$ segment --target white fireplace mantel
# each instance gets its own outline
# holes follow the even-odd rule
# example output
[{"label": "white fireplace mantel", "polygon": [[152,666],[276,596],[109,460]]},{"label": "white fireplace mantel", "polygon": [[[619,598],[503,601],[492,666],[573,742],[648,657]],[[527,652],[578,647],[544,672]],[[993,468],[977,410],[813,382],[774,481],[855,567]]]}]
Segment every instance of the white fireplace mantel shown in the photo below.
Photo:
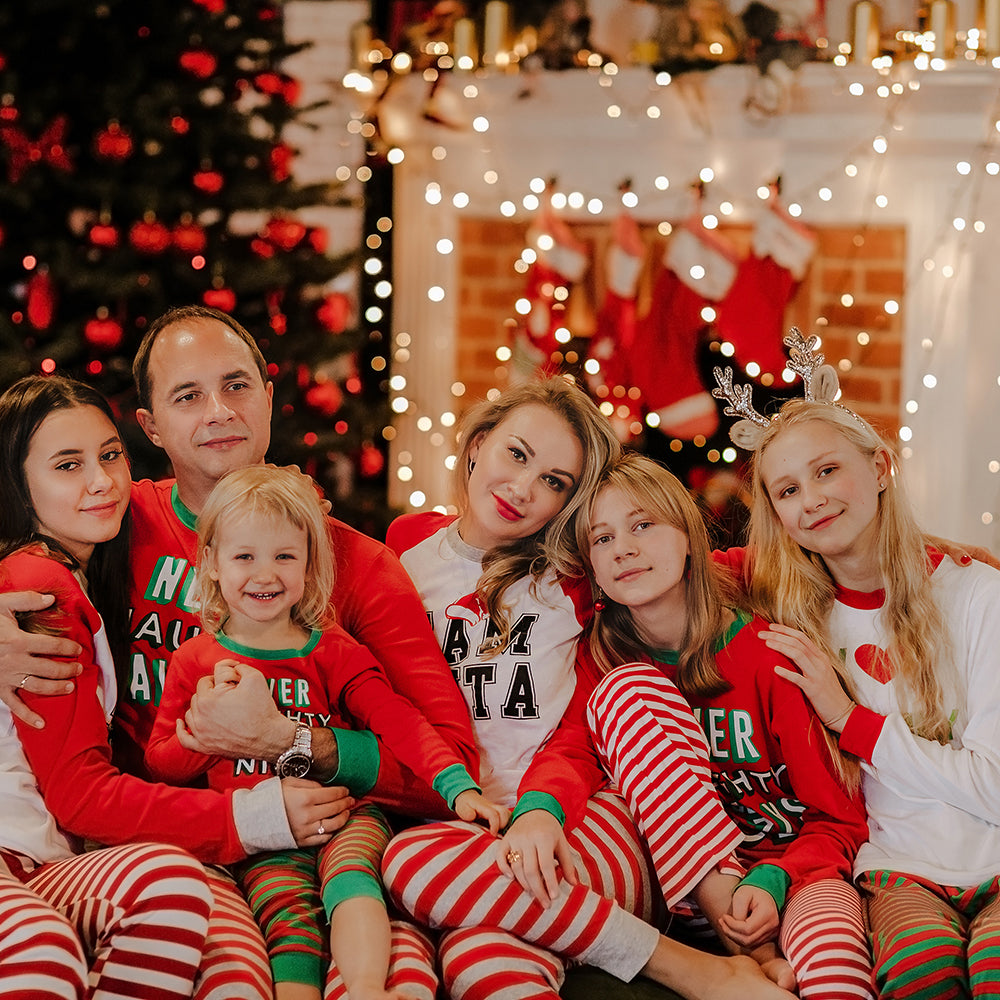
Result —
[{"label": "white fireplace mantel", "polygon": [[[533,216],[522,202],[533,178],[556,178],[559,190],[604,203],[597,215],[583,207],[576,217],[610,219],[618,210],[617,185],[631,177],[639,219],[677,221],[690,211],[689,185],[706,166],[715,172],[703,202],[707,212],[728,200],[734,222],[751,222],[762,206],[755,189],[780,174],[785,202],[801,205],[803,222],[815,225],[904,225],[907,233],[907,288],[901,304],[905,339],[901,399],[918,407],[900,418],[912,433],[903,467],[922,522],[930,531],[1000,549],[1000,476],[988,467],[1000,454],[1000,334],[995,327],[1000,310],[1000,177],[987,172],[986,164],[999,157],[1000,69],[955,61],[938,73],[902,63],[883,76],[868,67],[807,64],[794,74],[780,115],[754,116],[744,106],[758,79],[754,67],[729,66],[658,85],[647,69],[625,69],[612,79],[584,70],[536,76],[452,74],[445,82],[447,100],[435,106],[453,125],[430,124],[424,117],[427,83],[416,77],[395,85],[379,116],[383,133],[405,153],[395,172],[394,333],[412,341],[408,352],[393,361],[393,372],[404,378],[408,410],[399,417],[392,472],[405,465],[413,478],[393,481],[393,499],[404,506],[415,489],[424,494],[427,506],[447,503],[453,428],[440,417],[458,407],[450,395],[455,373],[457,286],[456,255],[440,253],[439,240],[455,240],[460,214],[500,219],[502,202],[514,203],[517,219]],[[888,151],[875,153],[873,140],[884,137]],[[658,176],[670,179],[666,191],[657,187]],[[879,193],[888,199],[883,209],[873,203]],[[475,119],[488,121],[485,131],[476,131]]]}]

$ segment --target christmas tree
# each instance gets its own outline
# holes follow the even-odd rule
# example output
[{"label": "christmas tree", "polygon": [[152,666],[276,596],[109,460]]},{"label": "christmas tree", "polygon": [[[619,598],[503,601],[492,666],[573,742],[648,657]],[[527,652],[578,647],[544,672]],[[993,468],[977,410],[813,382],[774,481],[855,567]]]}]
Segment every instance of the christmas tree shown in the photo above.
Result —
[{"label": "christmas tree", "polygon": [[27,373],[58,370],[87,380],[105,392],[122,415],[137,476],[164,474],[163,457],[134,425],[130,362],[148,322],[172,306],[201,302],[230,312],[254,334],[268,360],[275,385],[275,424],[270,461],[300,464],[330,493],[338,515],[377,535],[386,521],[382,430],[388,423],[387,395],[363,357],[368,339],[356,328],[352,298],[330,284],[355,261],[326,254],[326,231],[302,223],[296,213],[307,206],[336,203],[341,195],[337,185],[299,185],[292,174],[295,151],[282,138],[286,124],[306,121],[313,108],[298,106],[299,82],[284,70],[285,60],[301,48],[285,42],[281,6],[268,0],[102,0],[34,0],[0,9],[0,389]]}]

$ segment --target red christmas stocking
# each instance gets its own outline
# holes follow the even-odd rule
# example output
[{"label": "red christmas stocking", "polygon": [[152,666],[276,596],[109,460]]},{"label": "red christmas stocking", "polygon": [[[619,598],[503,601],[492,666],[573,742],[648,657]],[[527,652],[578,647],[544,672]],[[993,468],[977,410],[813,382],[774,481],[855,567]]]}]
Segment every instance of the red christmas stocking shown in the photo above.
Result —
[{"label": "red christmas stocking", "polygon": [[556,331],[565,324],[565,299],[557,299],[556,292],[561,286],[568,293],[573,283],[579,280],[586,271],[588,260],[586,247],[574,237],[570,229],[549,207],[542,210],[528,234],[529,242],[536,250],[537,258],[529,270],[525,295],[531,305],[523,327],[530,343],[547,360],[548,355],[562,346],[555,336]]},{"label": "red christmas stocking", "polygon": [[755,227],[751,255],[740,264],[738,273],[728,294],[719,306],[716,324],[720,338],[734,344],[736,359],[743,368],[755,361],[763,372],[777,377],[785,367],[785,354],[782,341],[786,331],[784,319],[785,310],[807,268],[815,248],[816,236],[802,224],[788,216],[773,198],[768,210]]},{"label": "red christmas stocking", "polygon": [[632,423],[640,419],[641,407],[640,400],[631,398],[628,393],[636,384],[633,368],[637,316],[636,303],[638,282],[646,250],[636,220],[627,212],[622,212],[612,224],[612,241],[605,260],[606,291],[604,301],[597,315],[596,329],[588,348],[588,357],[600,362],[600,371],[590,376],[589,381],[595,391],[607,389],[606,399],[615,404],[614,423],[623,441],[633,436],[630,429]]},{"label": "red christmas stocking", "polygon": [[718,414],[714,399],[703,385],[697,367],[697,347],[705,322],[701,312],[706,305],[723,297],[728,291],[736,274],[736,256],[733,248],[715,234],[704,229],[698,220],[690,220],[671,237],[662,269],[656,279],[650,311],[637,325],[634,365],[638,385],[642,392],[648,409],[659,414],[661,431],[672,437],[692,439],[698,435],[710,436],[718,428]]}]

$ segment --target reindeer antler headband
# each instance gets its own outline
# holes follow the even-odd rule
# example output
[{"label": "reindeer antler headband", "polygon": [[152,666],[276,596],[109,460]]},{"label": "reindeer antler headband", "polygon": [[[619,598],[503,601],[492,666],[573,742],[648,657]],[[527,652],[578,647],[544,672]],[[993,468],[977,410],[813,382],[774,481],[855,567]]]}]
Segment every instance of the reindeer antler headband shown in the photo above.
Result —
[{"label": "reindeer antler headband", "polygon": [[[783,341],[789,352],[788,368],[800,376],[804,384],[804,399],[834,403],[839,392],[839,381],[836,369],[825,363],[825,356],[817,351],[821,340],[814,334],[805,339],[797,327],[793,327]],[[734,385],[732,368],[715,367],[712,371],[719,387],[712,390],[712,395],[727,402],[724,414],[741,418],[730,429],[730,437],[735,444],[745,450],[754,451],[759,445],[764,432],[772,420],[756,411],[751,401],[752,385]]]}]

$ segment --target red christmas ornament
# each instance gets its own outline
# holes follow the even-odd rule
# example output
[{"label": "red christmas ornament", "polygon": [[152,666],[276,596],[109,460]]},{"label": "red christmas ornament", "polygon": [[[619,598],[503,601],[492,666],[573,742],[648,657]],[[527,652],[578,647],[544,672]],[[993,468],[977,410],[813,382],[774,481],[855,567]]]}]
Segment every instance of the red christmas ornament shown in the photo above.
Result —
[{"label": "red christmas ornament", "polygon": [[334,292],[325,296],[323,302],[317,310],[316,315],[317,319],[322,326],[332,334],[341,334],[347,327],[351,311],[351,302],[348,296],[339,292]]},{"label": "red christmas ornament", "polygon": [[365,478],[374,478],[382,472],[385,466],[385,459],[382,451],[371,442],[366,440],[361,447],[359,458],[359,468],[361,476]]},{"label": "red christmas ornament", "polygon": [[341,407],[343,400],[342,392],[336,382],[328,380],[316,383],[305,391],[304,400],[309,407],[327,417],[332,417]]},{"label": "red christmas ornament", "polygon": [[117,121],[111,121],[106,128],[96,133],[94,141],[94,149],[96,154],[104,159],[121,161],[130,156],[133,150],[133,141],[130,134],[121,127]]},{"label": "red christmas ornament", "polygon": [[106,310],[102,309],[97,315],[86,323],[84,327],[84,336],[88,343],[97,349],[109,351],[116,349],[121,343],[123,338],[123,330],[120,324],[106,315]]},{"label": "red christmas ornament", "polygon": [[306,227],[298,220],[280,217],[271,219],[267,224],[262,235],[273,244],[286,252],[292,250],[306,235]]},{"label": "red christmas ornament", "polygon": [[232,311],[236,304],[236,298],[235,294],[231,289],[224,287],[219,287],[206,290],[202,296],[204,304],[228,313]]},{"label": "red christmas ornament", "polygon": [[287,104],[292,104],[296,102],[301,92],[301,85],[299,81],[288,75],[269,71],[257,74],[253,77],[252,84],[259,92],[274,97],[279,97]]},{"label": "red christmas ornament", "polygon": [[207,241],[205,230],[201,226],[194,222],[188,217],[180,221],[173,229],[171,235],[173,246],[178,250],[184,253],[193,254],[199,253],[205,248]]},{"label": "red christmas ornament", "polygon": [[193,177],[193,185],[203,192],[209,194],[217,194],[222,188],[224,184],[224,179],[222,174],[215,170],[204,169],[195,173]]},{"label": "red christmas ornament", "polygon": [[157,254],[164,252],[171,244],[171,235],[169,229],[165,225],[158,221],[152,213],[147,213],[143,220],[134,224],[131,228],[129,234],[129,241],[140,253]]},{"label": "red christmas ornament", "polygon": [[313,227],[308,230],[307,238],[310,245],[317,253],[322,254],[326,252],[328,245],[329,234],[325,227]]},{"label": "red christmas ornament", "polygon": [[193,49],[181,53],[179,60],[180,66],[198,79],[208,79],[215,72],[217,65],[217,59],[212,53],[204,49]]},{"label": "red christmas ornament", "polygon": [[250,249],[261,258],[266,259],[273,257],[275,253],[275,249],[271,244],[260,238],[254,238],[250,244]]},{"label": "red christmas ornament", "polygon": [[260,92],[267,95],[274,96],[280,93],[282,86],[282,80],[280,74],[273,72],[262,72],[253,77],[253,86]]},{"label": "red christmas ornament", "polygon": [[26,316],[31,326],[38,330],[47,330],[51,324],[54,314],[56,297],[55,292],[55,286],[47,268],[41,267],[32,274],[28,282],[27,287]]},{"label": "red christmas ornament", "polygon": [[284,77],[280,94],[286,104],[291,105],[295,104],[298,100],[301,94],[301,84],[298,79],[286,76]]},{"label": "red christmas ornament", "polygon": [[288,179],[291,175],[291,164],[294,157],[294,150],[285,143],[280,143],[271,149],[269,156],[269,161],[271,176],[275,182],[280,182]]},{"label": "red christmas ornament", "polygon": [[109,249],[118,246],[119,240],[119,231],[115,226],[105,223],[95,223],[89,231],[88,238],[91,244],[95,246]]}]

